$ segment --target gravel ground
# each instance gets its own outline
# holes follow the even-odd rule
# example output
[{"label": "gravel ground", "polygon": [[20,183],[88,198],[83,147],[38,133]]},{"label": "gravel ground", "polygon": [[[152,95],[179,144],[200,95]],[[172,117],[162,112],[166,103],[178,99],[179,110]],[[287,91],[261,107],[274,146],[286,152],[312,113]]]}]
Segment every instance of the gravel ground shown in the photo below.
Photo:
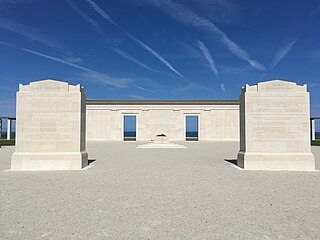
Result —
[{"label": "gravel ground", "polygon": [[[302,239],[320,239],[320,171],[312,172],[295,172],[245,171],[237,169],[233,163],[223,159],[235,159],[238,149],[238,142],[224,142],[182,143],[187,149],[136,149],[137,143],[88,142],[89,159],[96,160],[90,164],[91,168],[81,171],[27,172],[17,172],[3,171],[10,168],[10,158],[14,150],[13,146],[0,148],[0,211],[1,215],[0,228],[0,238],[5,240],[16,239],[169,239]],[[320,166],[320,147],[313,147],[318,170]]]}]

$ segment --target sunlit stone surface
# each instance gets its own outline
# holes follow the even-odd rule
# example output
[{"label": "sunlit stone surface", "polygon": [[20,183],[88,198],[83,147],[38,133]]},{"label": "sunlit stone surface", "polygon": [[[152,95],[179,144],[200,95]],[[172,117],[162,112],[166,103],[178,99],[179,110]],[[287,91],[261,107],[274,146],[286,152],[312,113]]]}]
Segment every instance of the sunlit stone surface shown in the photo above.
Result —
[{"label": "sunlit stone surface", "polygon": [[246,85],[242,90],[240,98],[240,151],[238,154],[237,164],[244,169],[253,170],[289,170],[308,171],[315,170],[315,164],[310,145],[310,115],[309,94],[305,85],[300,87],[294,83],[277,80],[272,81],[263,82],[253,86]]},{"label": "sunlit stone surface", "polygon": [[168,137],[164,134],[159,134],[155,136],[154,140],[154,144],[168,144],[169,142],[169,141]]},{"label": "sunlit stone surface", "polygon": [[168,136],[170,141],[186,141],[186,116],[191,115],[197,115],[199,118],[198,141],[239,141],[239,106],[238,101],[208,101],[212,103],[194,103],[198,101],[186,101],[182,104],[177,101],[170,101],[166,104],[160,104],[153,101],[146,100],[139,103],[133,103],[137,101],[125,101],[125,103],[112,103],[113,101],[88,100],[87,103],[87,140],[100,141],[123,141],[123,115],[135,115],[137,119],[137,141],[152,141],[156,135],[160,133],[164,133]]},{"label": "sunlit stone surface", "polygon": [[167,135],[163,134],[157,134],[152,142],[153,143],[149,143],[137,146],[137,148],[185,148],[185,146],[178,144],[174,143],[170,143]]},{"label": "sunlit stone surface", "polygon": [[43,80],[45,81],[33,82],[26,86],[20,85],[17,95],[16,124],[16,147],[15,152],[12,157],[11,166],[11,170],[78,170],[88,165],[88,156],[85,148],[86,106],[86,101],[84,91],[79,85],[75,86],[69,85],[68,83],[50,80]]}]

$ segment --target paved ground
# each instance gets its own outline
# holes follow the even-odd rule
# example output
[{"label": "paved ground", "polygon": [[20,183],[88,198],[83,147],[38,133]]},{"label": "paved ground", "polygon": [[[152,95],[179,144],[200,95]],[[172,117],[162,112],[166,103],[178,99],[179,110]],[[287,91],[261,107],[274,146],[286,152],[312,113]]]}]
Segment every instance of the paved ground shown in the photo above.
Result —
[{"label": "paved ground", "polygon": [[[227,158],[234,159],[238,149],[238,143],[185,143],[187,149],[136,149],[137,143],[112,143],[101,142],[88,144],[88,151],[91,159],[97,159],[87,171],[41,172],[16,172],[2,171],[9,168],[13,147],[4,147],[0,149],[0,239],[16,239],[169,239],[315,239],[320,239],[320,172],[287,172],[245,171],[237,169],[233,164],[223,160]],[[317,167],[320,167],[320,147],[314,147],[313,151],[317,159]]]}]

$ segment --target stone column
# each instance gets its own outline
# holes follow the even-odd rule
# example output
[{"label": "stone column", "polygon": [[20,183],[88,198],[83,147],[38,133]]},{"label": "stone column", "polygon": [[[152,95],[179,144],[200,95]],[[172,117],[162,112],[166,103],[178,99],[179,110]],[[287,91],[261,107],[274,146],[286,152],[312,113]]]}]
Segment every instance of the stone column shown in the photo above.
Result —
[{"label": "stone column", "polygon": [[0,140],[2,137],[2,119],[0,119]]},{"label": "stone column", "polygon": [[280,80],[275,80],[264,82],[251,86],[247,85],[242,89],[242,93],[240,97],[240,149],[237,162],[238,166],[250,170],[282,170],[305,171],[311,171],[315,170],[315,163],[310,144],[310,103],[306,85],[300,86],[294,83]]},{"label": "stone column", "polygon": [[311,139],[312,141],[316,140],[316,135],[315,132],[316,134],[315,123],[315,119],[313,118],[312,117],[310,121],[311,135]]},{"label": "stone column", "polygon": [[10,140],[11,138],[11,127],[12,129],[11,122],[12,120],[9,118],[7,120],[7,140]]},{"label": "stone column", "polygon": [[88,165],[88,155],[86,151],[86,138],[85,134],[86,122],[86,100],[84,90],[80,85],[74,86],[67,83],[51,80],[43,80],[45,81],[33,82],[28,85],[19,85],[19,90],[17,94],[16,121],[16,147],[11,162],[11,170],[78,170]]},{"label": "stone column", "polygon": [[[0,141],[2,137],[2,119],[0,117]],[[1,149],[1,144],[0,147]]]}]

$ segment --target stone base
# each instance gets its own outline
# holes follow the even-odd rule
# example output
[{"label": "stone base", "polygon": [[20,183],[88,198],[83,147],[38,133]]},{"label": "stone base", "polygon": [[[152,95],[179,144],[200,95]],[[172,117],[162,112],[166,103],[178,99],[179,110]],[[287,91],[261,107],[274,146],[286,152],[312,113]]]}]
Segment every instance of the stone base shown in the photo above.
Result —
[{"label": "stone base", "polygon": [[315,162],[314,157],[312,153],[255,153],[241,152],[241,150],[238,154],[237,163],[238,166],[246,170],[270,170],[277,171],[281,170],[292,171],[315,171]]},{"label": "stone base", "polygon": [[171,143],[166,144],[162,144],[148,143],[149,144],[145,144],[137,146],[137,148],[151,148],[160,149],[177,148],[186,148],[185,146],[177,144]]},{"label": "stone base", "polygon": [[15,152],[12,157],[11,162],[11,170],[16,171],[38,171],[61,170],[80,170],[88,165],[88,156],[87,152],[63,153],[64,152],[58,153],[17,153]]},{"label": "stone base", "polygon": [[157,136],[155,137],[153,142],[155,143],[153,144],[169,144],[169,141],[167,136]]}]

